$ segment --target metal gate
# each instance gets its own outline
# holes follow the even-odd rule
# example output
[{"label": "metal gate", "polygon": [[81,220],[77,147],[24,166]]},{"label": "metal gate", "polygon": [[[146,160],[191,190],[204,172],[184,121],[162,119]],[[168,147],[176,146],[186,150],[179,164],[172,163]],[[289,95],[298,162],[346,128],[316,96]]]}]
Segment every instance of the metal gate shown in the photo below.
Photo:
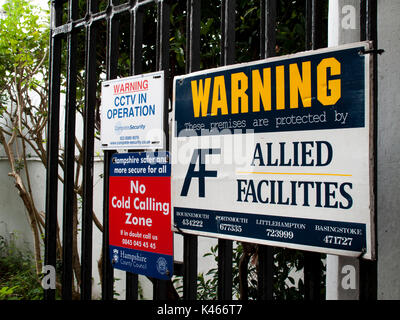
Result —
[{"label": "metal gate", "polygon": [[[73,205],[74,180],[76,176],[75,160],[82,162],[81,245],[80,298],[85,300],[92,299],[93,203],[93,176],[95,152],[95,136],[98,129],[98,83],[101,78],[105,80],[152,71],[165,70],[165,107],[171,99],[171,85],[173,77],[178,74],[175,66],[170,65],[170,25],[177,17],[177,8],[181,8],[180,16],[186,18],[185,73],[200,70],[202,62],[201,49],[201,23],[202,13],[210,4],[196,0],[179,1],[167,0],[95,0],[52,0],[51,5],[50,67],[49,109],[48,118],[46,208],[45,264],[55,266],[61,257],[61,289],[62,299],[72,299],[73,273],[72,269]],[[258,12],[258,29],[245,31],[258,37],[258,59],[274,56],[277,50],[277,11],[288,2],[280,0],[261,0],[256,3]],[[220,18],[219,65],[228,65],[236,62],[235,53],[238,45],[236,41],[237,17],[240,13],[235,0],[222,0],[215,5]],[[305,33],[304,46],[297,51],[317,49],[326,46],[327,0],[308,0],[304,2]],[[183,300],[195,300],[197,291],[198,245],[197,236],[183,235],[183,264],[176,263],[175,268],[177,274],[183,275]],[[102,299],[113,299],[113,269],[110,262],[108,247],[108,167],[112,151],[104,151],[104,164],[102,269]],[[232,240],[218,240],[218,299],[232,299]],[[304,299],[323,300],[321,282],[321,254],[304,252]],[[272,247],[258,246],[258,299],[273,299],[273,272],[274,256]],[[377,0],[360,0],[360,40],[376,40],[376,22]],[[366,298],[376,298],[376,262],[360,261],[361,297]],[[62,252],[57,252],[58,183],[60,163],[63,167]],[[83,114],[83,159],[76,160],[75,148],[76,116],[79,111]],[[138,299],[138,275],[126,273],[126,300]],[[167,299],[171,283],[153,279],[154,299]],[[60,122],[62,90],[65,90],[65,123]],[[46,289],[45,298],[50,300],[55,299],[55,289]],[[83,91],[77,91],[77,78],[83,80]],[[64,145],[63,156],[60,162],[60,140]],[[105,66],[102,73],[98,71],[99,60]],[[103,51],[100,57],[97,48],[103,43]],[[82,109],[77,104],[80,99],[84,101]],[[165,128],[168,128],[168,117],[165,117]],[[58,134],[64,126],[64,137]],[[120,28],[129,24],[129,28]]]}]

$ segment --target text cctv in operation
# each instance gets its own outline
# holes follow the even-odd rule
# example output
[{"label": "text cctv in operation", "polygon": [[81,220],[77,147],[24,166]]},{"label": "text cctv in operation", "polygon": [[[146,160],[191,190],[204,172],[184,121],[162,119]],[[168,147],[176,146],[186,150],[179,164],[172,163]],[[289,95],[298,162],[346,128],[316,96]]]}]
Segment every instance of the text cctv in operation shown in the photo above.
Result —
[{"label": "text cctv in operation", "polygon": [[143,80],[141,81],[133,81],[114,85],[114,94],[115,96],[113,102],[114,108],[110,108],[107,112],[107,118],[110,119],[116,118],[120,119],[124,118],[153,116],[156,112],[156,108],[155,104],[147,104],[147,92],[142,92],[148,90],[149,86],[148,84],[148,80]]}]

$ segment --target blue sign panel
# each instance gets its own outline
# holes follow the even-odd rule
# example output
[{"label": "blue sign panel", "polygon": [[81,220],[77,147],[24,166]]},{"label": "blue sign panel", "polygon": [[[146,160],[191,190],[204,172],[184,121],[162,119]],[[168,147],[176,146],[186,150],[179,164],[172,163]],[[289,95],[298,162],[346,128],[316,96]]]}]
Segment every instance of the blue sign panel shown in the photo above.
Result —
[{"label": "blue sign panel", "polygon": [[344,49],[332,55],[332,52],[261,62],[219,70],[211,73],[204,73],[187,78],[179,79],[175,84],[175,115],[176,125],[175,136],[192,135],[243,133],[252,129],[254,133],[265,132],[275,132],[363,127],[365,123],[365,77],[364,70],[365,56],[361,53],[362,47]]},{"label": "blue sign panel", "polygon": [[251,238],[256,242],[263,243],[264,240],[280,243],[295,244],[299,244],[311,247],[323,247],[351,251],[362,252],[366,245],[365,237],[366,233],[365,224],[297,218],[275,216],[210,210],[205,210],[174,207],[175,227],[179,229],[190,229],[205,233],[211,233],[237,237]]}]

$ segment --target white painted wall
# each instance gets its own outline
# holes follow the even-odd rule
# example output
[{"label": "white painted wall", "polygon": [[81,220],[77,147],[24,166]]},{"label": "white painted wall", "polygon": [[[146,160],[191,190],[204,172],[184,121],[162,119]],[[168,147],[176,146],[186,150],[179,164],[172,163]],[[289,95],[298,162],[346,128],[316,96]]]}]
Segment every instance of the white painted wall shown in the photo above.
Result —
[{"label": "white painted wall", "polygon": [[[378,19],[377,23],[378,33],[378,48],[386,51],[377,57],[378,69],[378,103],[377,108],[378,112],[377,119],[378,130],[377,137],[377,180],[378,188],[376,197],[377,203],[378,285],[377,299],[400,299],[400,245],[400,217],[399,213],[400,203],[399,191],[400,163],[400,92],[399,88],[400,78],[400,22],[399,18],[400,10],[400,2],[392,0],[378,0],[377,4],[378,8]],[[335,45],[348,42],[357,41],[358,25],[359,16],[356,17],[356,30],[348,28],[348,8],[343,10],[344,6],[355,6],[357,14],[359,1],[351,0],[330,0],[329,15],[329,45]],[[357,266],[357,262],[344,262],[335,256],[328,256],[327,262],[327,299],[342,299],[343,289],[342,283],[343,277],[351,273],[343,274],[343,268],[348,264]],[[347,272],[351,272],[351,269],[347,268]]]},{"label": "white painted wall", "polygon": [[[359,299],[359,262],[356,258],[342,257],[328,254],[326,260],[326,300],[355,300]],[[332,47],[348,43],[356,42],[360,41],[360,27],[359,23],[360,19],[359,14],[360,11],[359,0],[329,0],[328,46]]]},{"label": "white painted wall", "polygon": [[400,204],[399,188],[400,170],[400,92],[399,88],[400,80],[400,1],[386,0],[378,0],[378,46],[386,51],[378,59],[378,152],[378,192],[377,196],[378,206],[377,210],[378,240],[378,299],[400,299],[400,216],[399,212]]}]

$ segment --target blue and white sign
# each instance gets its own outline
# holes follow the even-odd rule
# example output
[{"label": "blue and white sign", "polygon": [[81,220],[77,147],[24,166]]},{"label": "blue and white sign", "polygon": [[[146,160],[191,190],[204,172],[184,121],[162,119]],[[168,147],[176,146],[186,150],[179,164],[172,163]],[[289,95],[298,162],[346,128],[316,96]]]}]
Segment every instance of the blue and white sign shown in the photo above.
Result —
[{"label": "blue and white sign", "polygon": [[164,111],[164,71],[106,81],[102,82],[101,107],[101,147],[105,150],[128,149],[132,150],[155,149],[162,149],[164,145],[163,117]]},{"label": "blue and white sign", "polygon": [[172,141],[172,190],[173,224],[178,230],[194,234],[320,252],[374,259],[373,217],[374,199],[371,187],[373,183],[372,159],[373,141],[371,132],[370,81],[370,57],[365,51],[371,47],[368,42],[318,50],[197,72],[174,79],[174,125]]}]

